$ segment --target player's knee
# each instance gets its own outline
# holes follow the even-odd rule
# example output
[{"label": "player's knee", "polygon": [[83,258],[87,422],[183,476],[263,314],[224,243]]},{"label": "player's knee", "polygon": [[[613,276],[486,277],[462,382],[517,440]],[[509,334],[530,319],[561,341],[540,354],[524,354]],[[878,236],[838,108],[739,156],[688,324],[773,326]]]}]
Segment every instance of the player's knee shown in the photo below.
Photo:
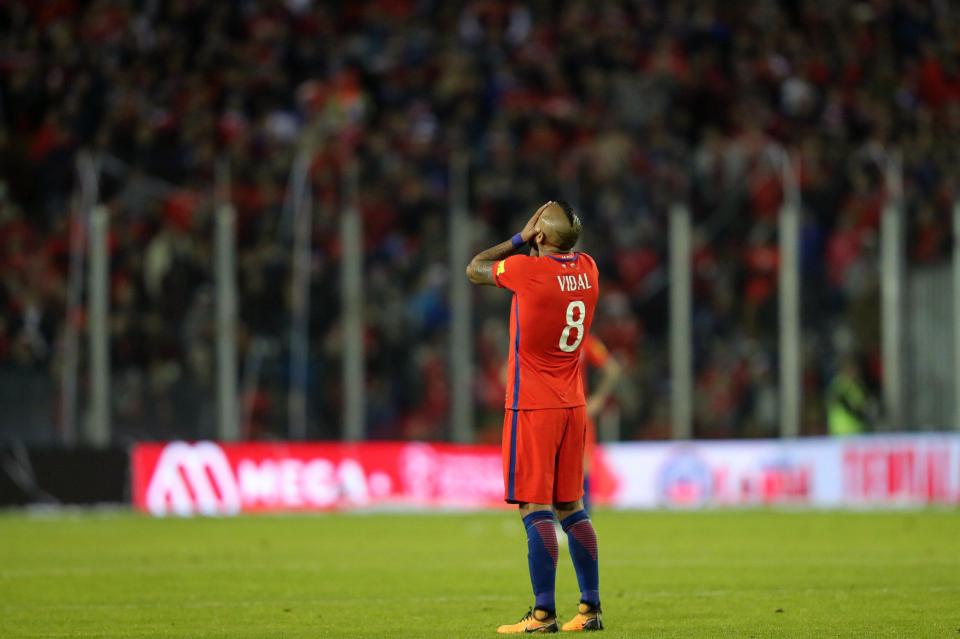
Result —
[{"label": "player's knee", "polygon": [[541,510],[545,510],[549,511],[552,507],[548,504],[541,504],[529,502],[522,502],[518,504],[518,508],[521,514],[522,515],[526,515],[534,511]]},{"label": "player's knee", "polygon": [[570,502],[558,502],[554,504],[554,508],[558,511],[574,511],[583,509],[583,504],[582,500],[577,500]]}]

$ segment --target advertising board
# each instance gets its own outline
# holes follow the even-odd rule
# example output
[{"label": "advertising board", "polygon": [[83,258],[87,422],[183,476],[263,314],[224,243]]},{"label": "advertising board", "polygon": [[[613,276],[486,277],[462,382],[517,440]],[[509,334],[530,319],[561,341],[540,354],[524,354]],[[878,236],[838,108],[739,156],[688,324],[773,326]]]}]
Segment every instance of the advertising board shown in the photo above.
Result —
[{"label": "advertising board", "polygon": [[[284,511],[324,511],[373,508],[448,509],[504,508],[500,448],[424,443],[258,443],[174,442],[137,444],[131,453],[133,506],[155,515],[230,515],[245,512]],[[765,440],[619,443],[599,446],[591,465],[594,503],[622,509],[778,506],[828,508],[921,506],[933,504],[960,505],[960,435],[874,435],[842,439]]]}]

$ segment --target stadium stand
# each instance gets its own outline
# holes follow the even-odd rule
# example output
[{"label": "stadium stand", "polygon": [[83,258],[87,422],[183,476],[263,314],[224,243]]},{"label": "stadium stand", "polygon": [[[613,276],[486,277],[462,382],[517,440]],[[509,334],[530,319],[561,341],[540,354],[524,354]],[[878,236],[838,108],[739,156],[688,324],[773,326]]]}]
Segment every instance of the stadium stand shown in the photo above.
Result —
[{"label": "stadium stand", "polygon": [[[312,437],[337,437],[339,427],[338,222],[340,174],[346,157],[360,161],[367,314],[369,437],[443,439],[447,431],[447,211],[449,154],[461,150],[471,158],[471,208],[477,245],[509,236],[536,203],[557,193],[573,201],[587,221],[586,249],[598,257],[604,284],[596,331],[627,368],[617,398],[623,439],[668,435],[666,212],[677,192],[689,195],[694,217],[696,432],[701,438],[776,435],[776,214],[782,195],[777,170],[766,158],[775,143],[801,161],[804,337],[804,434],[825,432],[824,398],[832,373],[844,355],[858,358],[871,393],[879,387],[877,229],[885,195],[877,158],[891,142],[903,149],[909,261],[914,264],[940,263],[949,254],[949,208],[957,182],[956,140],[960,139],[960,14],[943,1],[869,0],[858,2],[456,2],[397,0],[358,2],[52,0],[42,3],[13,0],[0,5],[0,417],[38,433],[57,416],[42,388],[56,389],[61,364],[55,346],[64,334],[69,225],[77,151],[93,150],[102,161],[103,195],[110,211],[113,411],[117,439],[213,436],[212,187],[216,157],[229,156],[238,213],[241,363],[249,363],[255,344],[266,345],[257,387],[243,397],[244,437],[267,438],[283,432],[289,257],[283,203],[296,143],[309,136],[319,144],[309,169],[315,194],[310,412]],[[477,405],[485,438],[497,437],[502,405],[501,371],[506,343],[503,299],[494,293],[477,299]]]}]

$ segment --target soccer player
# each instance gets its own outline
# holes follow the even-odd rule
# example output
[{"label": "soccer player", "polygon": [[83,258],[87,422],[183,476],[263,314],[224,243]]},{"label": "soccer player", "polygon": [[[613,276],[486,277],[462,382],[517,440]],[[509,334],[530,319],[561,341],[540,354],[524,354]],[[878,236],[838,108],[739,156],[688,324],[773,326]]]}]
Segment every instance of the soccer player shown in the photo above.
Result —
[{"label": "soccer player", "polygon": [[[555,583],[558,546],[554,523],[554,510],[568,536],[570,552],[581,592],[578,614],[562,626],[562,630],[602,630],[596,533],[583,506],[583,463],[587,421],[583,383],[581,349],[589,332],[599,291],[598,272],[595,261],[583,252],[571,252],[581,233],[581,222],[568,203],[559,201],[543,204],[516,236],[475,256],[466,270],[471,283],[501,287],[513,292],[510,320],[510,351],[502,450],[506,502],[518,504],[528,539],[528,564],[535,597],[534,607],[517,623],[498,627],[498,633],[556,632],[558,628],[555,601]],[[514,254],[529,244],[533,247],[530,255]]]},{"label": "soccer player", "polygon": [[591,334],[586,337],[582,349],[582,357],[584,364],[584,383],[586,388],[587,382],[586,376],[588,368],[597,369],[600,374],[599,382],[586,401],[586,407],[588,422],[584,458],[584,493],[583,497],[584,509],[589,513],[591,503],[590,464],[597,439],[595,421],[602,411],[606,403],[619,381],[621,374],[621,367],[618,361],[611,355],[606,347],[599,338]]}]

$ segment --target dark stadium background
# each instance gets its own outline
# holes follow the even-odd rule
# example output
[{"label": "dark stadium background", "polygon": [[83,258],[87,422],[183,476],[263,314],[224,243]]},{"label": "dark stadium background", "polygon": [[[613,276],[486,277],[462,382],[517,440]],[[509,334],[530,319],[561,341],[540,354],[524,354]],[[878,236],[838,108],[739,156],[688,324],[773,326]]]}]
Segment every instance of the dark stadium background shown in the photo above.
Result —
[{"label": "dark stadium background", "polygon": [[[953,360],[932,369],[921,364],[951,350],[954,331],[925,308],[947,308],[952,292],[934,287],[902,298],[902,405],[893,413],[883,394],[881,220],[886,204],[897,202],[903,278],[949,275],[960,134],[960,18],[947,1],[881,0],[841,3],[801,1],[467,2],[384,0],[370,2],[17,0],[0,3],[0,441],[44,448],[82,441],[91,408],[88,291],[68,322],[71,228],[87,224],[80,175],[92,160],[109,227],[109,442],[120,447],[140,441],[217,437],[214,247],[218,165],[230,168],[228,195],[236,213],[236,342],[239,436],[248,440],[287,438],[294,224],[285,208],[298,150],[311,141],[306,181],[312,197],[306,361],[306,439],[338,439],[344,433],[341,212],[354,205],[362,223],[364,439],[451,440],[451,282],[463,275],[450,264],[451,158],[464,158],[468,168],[469,245],[475,249],[509,237],[542,200],[570,198],[585,221],[584,247],[599,261],[604,292],[594,327],[626,372],[604,416],[604,437],[626,440],[667,439],[671,434],[670,206],[682,201],[691,212],[691,434],[697,438],[777,437],[781,431],[778,215],[784,202],[784,174],[772,157],[785,148],[801,198],[796,266],[800,284],[799,435],[826,435],[832,384],[843,371],[855,371],[866,431],[943,430],[954,426]],[[472,295],[472,441],[499,441],[508,296],[483,290]],[[79,336],[73,434],[64,434],[65,340],[71,323]],[[355,197],[345,185],[352,166],[356,169]],[[891,186],[892,157],[903,192]]]}]

